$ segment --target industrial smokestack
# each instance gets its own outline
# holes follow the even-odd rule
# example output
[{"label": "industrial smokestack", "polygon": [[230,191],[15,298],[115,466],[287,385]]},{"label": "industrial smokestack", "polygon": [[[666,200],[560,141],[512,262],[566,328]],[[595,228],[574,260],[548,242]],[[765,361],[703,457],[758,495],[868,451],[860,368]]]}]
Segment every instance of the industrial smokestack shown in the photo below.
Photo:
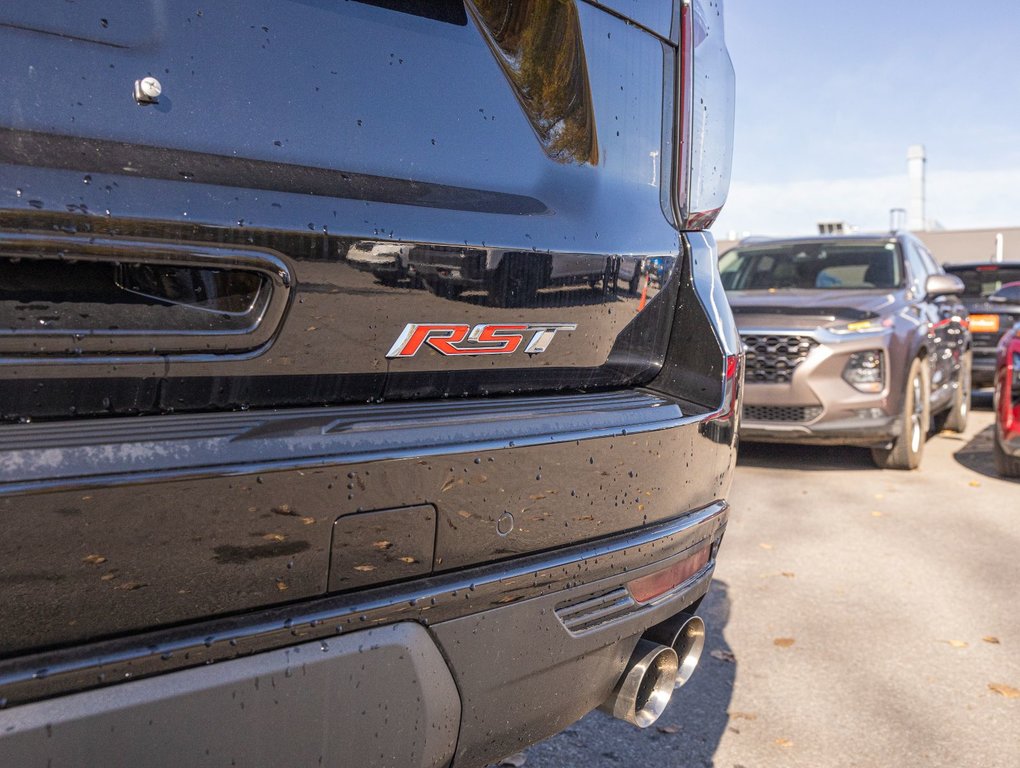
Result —
[{"label": "industrial smokestack", "polygon": [[908,170],[910,182],[910,201],[908,211],[908,229],[914,231],[925,231],[927,227],[926,206],[926,152],[923,145],[914,145],[908,148]]}]

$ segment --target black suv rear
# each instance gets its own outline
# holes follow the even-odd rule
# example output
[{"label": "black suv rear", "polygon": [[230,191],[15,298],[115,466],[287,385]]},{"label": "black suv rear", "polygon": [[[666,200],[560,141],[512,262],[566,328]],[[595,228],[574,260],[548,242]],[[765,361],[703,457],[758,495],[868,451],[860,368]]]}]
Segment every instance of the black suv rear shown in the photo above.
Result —
[{"label": "black suv rear", "polygon": [[[139,3],[13,3],[0,11],[0,317],[0,473],[0,765],[481,765],[557,731],[601,703],[644,725],[696,659],[699,627],[689,619],[706,591],[726,522],[742,361],[706,227],[723,201],[726,173],[702,180],[699,168],[728,166],[730,77],[717,5],[642,3],[482,0],[427,3],[367,0],[360,2]],[[644,664],[669,685],[632,686]],[[471,265],[485,280],[439,279]],[[714,105],[692,125],[693,99]]]},{"label": "black suv rear", "polygon": [[1020,319],[1020,262],[983,262],[977,263],[946,265],[946,272],[961,279],[965,287],[961,297],[970,314],[970,329],[973,339],[974,352],[972,380],[976,387],[990,387],[994,385],[996,366],[996,350],[1002,338]]}]

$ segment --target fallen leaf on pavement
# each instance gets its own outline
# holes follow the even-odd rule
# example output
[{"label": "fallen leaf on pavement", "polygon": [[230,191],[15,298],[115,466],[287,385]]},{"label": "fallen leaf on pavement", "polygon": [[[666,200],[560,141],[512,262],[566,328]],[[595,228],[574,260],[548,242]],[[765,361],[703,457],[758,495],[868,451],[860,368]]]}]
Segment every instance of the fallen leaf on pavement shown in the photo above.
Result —
[{"label": "fallen leaf on pavement", "polygon": [[736,658],[733,653],[722,649],[715,649],[710,652],[710,655],[714,658],[721,661],[732,663],[736,661]]},{"label": "fallen leaf on pavement", "polygon": [[115,587],[114,589],[125,591],[134,591],[145,587],[147,584],[139,582],[129,581],[130,582],[125,582]]},{"label": "fallen leaf on pavement", "polygon": [[788,739],[782,738],[777,738],[775,741],[776,744],[784,748],[788,748],[793,746],[793,741]]},{"label": "fallen leaf on pavement", "polygon": [[964,641],[958,640],[946,640],[941,642],[943,642],[949,645],[954,648],[960,649],[968,647],[968,643]]},{"label": "fallen leaf on pavement", "polygon": [[988,686],[989,689],[998,694],[1007,698],[1020,698],[1020,690],[1004,684],[996,683],[990,683]]},{"label": "fallen leaf on pavement", "polygon": [[266,533],[262,538],[267,541],[274,542],[282,542],[286,540],[286,535],[279,533]]},{"label": "fallen leaf on pavement", "polygon": [[115,573],[107,573],[101,576],[101,581],[108,581],[112,580],[117,577]]},{"label": "fallen leaf on pavement", "polygon": [[794,638],[775,638],[773,642],[775,646],[782,648],[788,648],[794,645],[796,641]]},{"label": "fallen leaf on pavement", "polygon": [[286,591],[289,587],[286,582],[281,580],[277,580],[276,584],[276,588],[280,591]]},{"label": "fallen leaf on pavement", "polygon": [[392,542],[385,540],[380,540],[373,543],[373,548],[377,550],[384,550],[388,549],[392,547]]},{"label": "fallen leaf on pavement", "polygon": [[504,758],[497,764],[500,766],[508,766],[511,768],[520,768],[525,765],[527,759],[525,753],[518,753]]},{"label": "fallen leaf on pavement", "polygon": [[398,558],[402,562],[406,564],[413,564],[418,562],[417,559],[411,556],[403,556]]},{"label": "fallen leaf on pavement", "polygon": [[657,729],[660,733],[667,734],[671,735],[680,732],[681,728],[676,725],[667,725],[665,726],[658,726]]},{"label": "fallen leaf on pavement", "polygon": [[999,638],[992,636],[986,636],[982,638],[983,642],[996,645],[1000,644]]},{"label": "fallen leaf on pavement", "polygon": [[969,484],[970,487],[977,488],[981,486],[981,483],[977,481],[970,481]]},{"label": "fallen leaf on pavement", "polygon": [[794,572],[784,571],[783,573],[782,571],[782,576],[788,578],[792,578],[796,577]]},{"label": "fallen leaf on pavement", "polygon": [[315,523],[316,519],[311,516],[304,516],[300,518],[303,525],[310,525]]},{"label": "fallen leaf on pavement", "polygon": [[86,564],[94,565],[98,565],[106,562],[107,558],[103,556],[95,554],[90,554],[83,558],[82,562]]},{"label": "fallen leaf on pavement", "polygon": [[373,571],[377,568],[374,567],[376,566],[364,564],[366,565],[358,565],[354,566],[354,570],[365,573]]}]

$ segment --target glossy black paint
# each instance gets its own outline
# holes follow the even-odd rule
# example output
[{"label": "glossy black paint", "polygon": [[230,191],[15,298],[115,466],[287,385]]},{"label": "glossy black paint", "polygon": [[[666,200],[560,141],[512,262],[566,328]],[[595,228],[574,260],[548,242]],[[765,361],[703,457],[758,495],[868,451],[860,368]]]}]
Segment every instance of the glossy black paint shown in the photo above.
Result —
[{"label": "glossy black paint", "polygon": [[[430,504],[436,511],[434,558],[428,571],[442,572],[555,548],[666,520],[726,495],[733,461],[732,443],[703,432],[713,416],[650,394],[631,393],[489,402],[391,405],[292,413],[148,418],[47,425],[14,425],[0,429],[7,451],[0,494],[0,513],[10,534],[0,544],[0,577],[5,585],[5,621],[0,630],[0,651],[3,655],[220,615],[405,577],[377,566],[377,542],[398,538],[359,524],[358,512]],[[413,508],[408,527],[421,517]],[[514,519],[509,532],[503,515]]]},{"label": "glossy black paint", "polygon": [[[35,700],[235,658],[312,639],[323,639],[404,620],[435,626],[475,615],[483,620],[491,611],[519,604],[535,606],[536,598],[552,600],[554,608],[588,599],[603,589],[608,579],[614,587],[668,565],[710,542],[714,560],[671,595],[674,609],[689,606],[705,594],[728,517],[728,507],[720,501],[678,519],[614,537],[515,560],[371,589],[361,589],[317,599],[286,603],[262,610],[19,657],[0,660],[0,690],[10,705]],[[649,605],[618,617],[624,622],[647,620],[652,612]],[[523,669],[542,669],[551,659],[533,656]],[[516,628],[527,635],[528,626]],[[618,631],[611,623],[606,629]]]},{"label": "glossy black paint", "polygon": [[[646,264],[674,264],[681,244],[659,199],[672,175],[672,105],[663,102],[672,85],[675,52],[659,39],[585,3],[550,3],[483,2],[462,25],[387,3],[246,3],[209,9],[116,2],[104,7],[105,28],[80,8],[57,19],[46,7],[1,10],[0,175],[0,230],[23,237],[61,236],[85,246],[93,239],[255,250],[280,261],[293,279],[289,309],[268,344],[239,359],[212,343],[204,356],[134,350],[101,360],[47,358],[44,365],[9,357],[0,364],[0,410],[8,420],[363,402],[370,400],[605,388],[645,383],[657,372],[668,339],[649,334],[644,313],[670,314],[669,268],[645,287]],[[434,353],[390,363],[383,356],[407,323],[571,322],[579,326],[541,355],[445,359]],[[164,87],[157,104],[140,107],[131,96],[132,82],[143,75],[156,75]],[[571,43],[559,59],[540,20],[549,20]],[[81,346],[72,332],[55,345],[74,354]],[[41,315],[60,311],[43,301]],[[573,125],[568,135],[550,126]]]},{"label": "glossy black paint", "polygon": [[[401,581],[431,573],[433,569],[436,534],[436,509],[431,505],[420,505],[412,507],[368,511],[339,517],[334,523],[330,555],[328,591],[342,591],[394,581]],[[355,482],[363,486],[365,481],[356,475]]]},{"label": "glossy black paint", "polygon": [[[724,529],[739,415],[740,347],[718,278],[711,236],[677,232],[673,215],[675,3],[499,1],[418,5],[397,0],[224,3],[200,11],[182,3],[110,1],[101,18],[44,0],[34,10],[0,7],[0,259],[5,275],[33,288],[30,296],[0,294],[0,326],[21,331],[19,349],[0,348],[0,463],[0,616],[0,698],[27,701],[290,646],[362,627],[407,620],[432,625],[468,710],[482,712],[494,686],[517,692],[510,715],[462,721],[457,767],[499,757],[492,750],[542,737],[605,698],[641,631],[701,599],[711,566],[655,606],[644,606],[579,638],[569,634],[554,610],[675,562],[690,547],[718,546]],[[565,323],[543,353],[445,357],[427,346],[415,357],[386,357],[406,326],[425,323],[468,325]],[[492,647],[509,658],[532,630],[542,632],[541,652],[503,669],[483,662]],[[531,708],[539,688],[581,672],[586,685]],[[164,88],[153,104],[136,104],[134,81],[155,75]],[[51,279],[83,284],[46,297],[44,264],[59,264]]]}]

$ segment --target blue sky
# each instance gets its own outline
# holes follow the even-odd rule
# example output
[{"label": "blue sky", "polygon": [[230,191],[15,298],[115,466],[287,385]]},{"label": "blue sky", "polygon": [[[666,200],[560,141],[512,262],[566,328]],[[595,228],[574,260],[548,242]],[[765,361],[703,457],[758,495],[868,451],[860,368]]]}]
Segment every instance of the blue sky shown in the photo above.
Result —
[{"label": "blue sky", "polygon": [[889,221],[889,207],[907,207],[906,153],[909,144],[925,144],[928,155],[928,216],[948,228],[1020,226],[1020,4],[1002,0],[963,3],[944,0],[860,0],[851,4],[816,0],[726,0],[727,38],[737,77],[736,139],[731,196],[714,230],[720,240],[730,233],[793,234],[812,232],[819,219],[845,220],[866,229],[885,228]]}]

